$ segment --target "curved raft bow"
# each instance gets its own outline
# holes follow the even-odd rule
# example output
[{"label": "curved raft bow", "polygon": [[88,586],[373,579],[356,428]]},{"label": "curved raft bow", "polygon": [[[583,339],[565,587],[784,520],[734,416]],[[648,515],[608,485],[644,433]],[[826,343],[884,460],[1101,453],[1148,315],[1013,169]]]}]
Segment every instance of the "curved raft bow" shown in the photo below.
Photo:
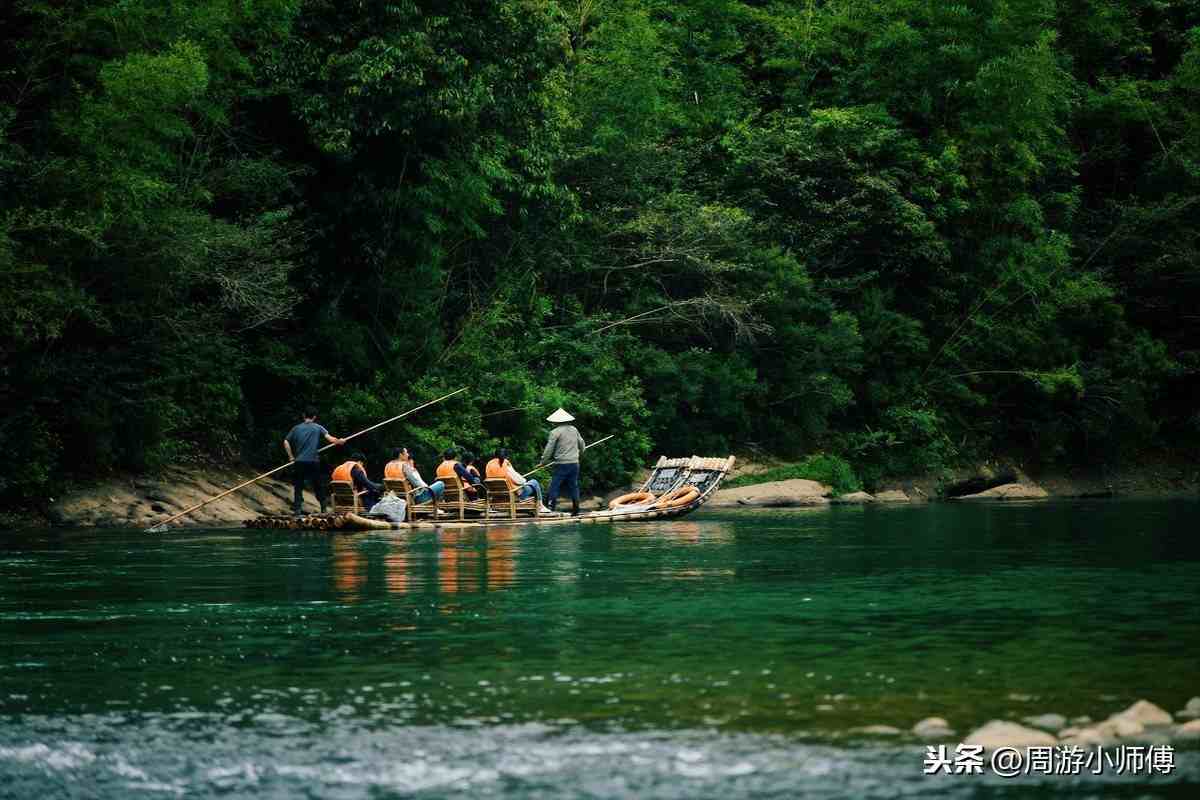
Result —
[{"label": "curved raft bow", "polygon": [[[488,497],[482,502],[453,504],[443,500],[440,508],[419,507],[423,513],[411,515],[407,522],[397,523],[371,515],[356,507],[337,509],[331,513],[298,518],[279,515],[264,515],[244,522],[246,527],[338,532],[427,528],[448,525],[475,527],[502,524],[554,525],[665,519],[680,517],[701,507],[715,492],[734,464],[734,457],[703,458],[693,457],[670,459],[661,457],[638,492],[638,502],[615,505],[605,510],[589,512],[574,517],[562,512],[542,513],[535,503],[519,504],[510,502],[507,496],[498,498]],[[448,493],[453,494],[452,487],[447,486]]]}]

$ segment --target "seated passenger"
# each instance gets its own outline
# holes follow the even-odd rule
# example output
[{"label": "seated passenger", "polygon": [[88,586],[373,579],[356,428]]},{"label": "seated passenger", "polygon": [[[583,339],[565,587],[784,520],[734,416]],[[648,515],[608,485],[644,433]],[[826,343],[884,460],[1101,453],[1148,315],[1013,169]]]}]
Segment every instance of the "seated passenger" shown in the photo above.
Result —
[{"label": "seated passenger", "polygon": [[445,484],[441,481],[436,481],[432,484],[426,484],[416,467],[412,457],[407,448],[401,447],[393,449],[393,459],[385,467],[385,479],[406,479],[412,488],[414,502],[421,503],[427,502],[431,497],[436,497],[440,500],[444,492]]},{"label": "seated passenger", "polygon": [[472,479],[472,475],[464,465],[457,460],[455,449],[447,449],[443,454],[443,460],[439,465],[436,472],[436,476],[439,480],[446,481],[453,476],[457,476],[460,480],[466,494],[470,498],[476,497],[477,493],[476,487],[480,481],[478,477]]},{"label": "seated passenger", "polygon": [[463,454],[462,463],[470,477],[471,485],[478,486],[482,484],[482,477],[478,469],[475,465],[476,460],[476,456],[472,453],[468,451]]},{"label": "seated passenger", "polygon": [[517,499],[523,500],[536,495],[540,507],[542,495],[540,485],[536,479],[527,479],[514,469],[509,458],[509,453],[507,449],[502,448],[496,451],[495,457],[488,462],[485,467],[485,474],[488,479],[503,478],[508,485],[510,490],[520,487],[517,492]]},{"label": "seated passenger", "polygon": [[343,463],[333,470],[331,479],[335,481],[343,481],[350,482],[356,492],[363,491],[362,506],[369,509],[377,503],[382,495],[383,487],[379,484],[372,482],[367,475],[364,464],[365,456],[360,452],[355,452],[349,461]]}]

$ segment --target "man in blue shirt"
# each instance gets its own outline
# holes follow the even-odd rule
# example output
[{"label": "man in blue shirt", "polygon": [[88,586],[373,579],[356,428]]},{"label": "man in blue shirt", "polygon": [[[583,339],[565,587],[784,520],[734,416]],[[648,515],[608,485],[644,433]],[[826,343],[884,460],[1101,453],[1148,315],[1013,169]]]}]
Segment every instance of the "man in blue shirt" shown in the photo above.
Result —
[{"label": "man in blue shirt", "polygon": [[293,501],[293,513],[301,516],[303,507],[303,491],[305,483],[311,483],[323,514],[326,510],[326,489],[320,466],[319,454],[322,438],[332,444],[344,444],[345,440],[333,436],[322,426],[315,421],[318,412],[310,406],[304,413],[304,421],[294,426],[284,439],[283,445],[292,464],[292,474],[294,494]]}]

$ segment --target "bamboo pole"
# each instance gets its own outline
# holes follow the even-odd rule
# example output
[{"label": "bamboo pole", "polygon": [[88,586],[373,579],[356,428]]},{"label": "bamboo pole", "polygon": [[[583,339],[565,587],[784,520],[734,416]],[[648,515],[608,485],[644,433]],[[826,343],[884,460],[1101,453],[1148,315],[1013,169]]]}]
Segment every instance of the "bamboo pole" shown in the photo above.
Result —
[{"label": "bamboo pole", "polygon": [[[176,514],[146,530],[147,533],[158,533],[165,532],[170,523],[197,510],[202,507],[293,465],[289,462],[267,472],[263,473],[219,494]],[[423,404],[410,410],[378,423],[342,439],[341,444],[405,417],[430,406],[443,401],[466,390],[467,386],[459,389]],[[331,442],[317,451],[322,452],[337,445]]]}]

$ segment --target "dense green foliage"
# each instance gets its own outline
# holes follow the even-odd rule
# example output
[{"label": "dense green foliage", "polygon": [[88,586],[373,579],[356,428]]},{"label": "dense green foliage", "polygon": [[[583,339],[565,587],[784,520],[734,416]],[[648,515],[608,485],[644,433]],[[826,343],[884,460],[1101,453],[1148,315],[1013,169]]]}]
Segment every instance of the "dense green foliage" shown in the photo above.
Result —
[{"label": "dense green foliage", "polygon": [[762,483],[798,479],[812,480],[828,485],[836,495],[842,495],[862,490],[862,483],[849,463],[838,456],[824,453],[815,453],[807,456],[796,463],[772,468],[752,474],[744,474],[723,483],[726,488],[734,488]]},{"label": "dense green foliage", "polygon": [[373,458],[402,440],[427,461],[436,447],[510,445],[527,464],[541,447],[545,413],[563,404],[579,415],[585,435],[617,434],[587,473],[594,486],[616,483],[654,452],[839,452],[868,481],[1001,451],[1043,461],[1108,460],[1152,443],[1196,441],[1200,356],[1200,7],[1189,0],[971,0],[953,5],[902,0],[475,0],[457,3],[314,0],[17,0],[0,11],[0,399],[0,436],[10,456],[0,473],[0,494],[34,496],[59,479],[204,457],[278,463],[280,438],[305,402],[316,402],[328,427],[341,435],[463,384],[471,392],[363,443]]}]

